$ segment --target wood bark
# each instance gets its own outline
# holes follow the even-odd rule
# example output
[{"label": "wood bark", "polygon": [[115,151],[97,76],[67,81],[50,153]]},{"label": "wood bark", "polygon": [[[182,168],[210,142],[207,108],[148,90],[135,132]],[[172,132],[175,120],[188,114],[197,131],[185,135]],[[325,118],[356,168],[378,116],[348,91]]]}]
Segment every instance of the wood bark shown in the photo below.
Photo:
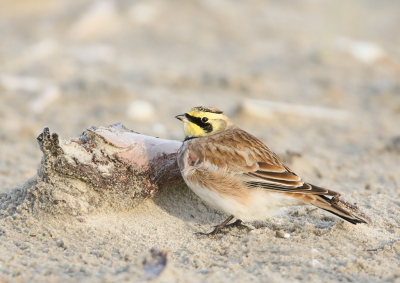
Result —
[{"label": "wood bark", "polygon": [[145,200],[151,197],[170,184],[183,182],[176,160],[177,151],[182,143],[178,141],[167,140],[141,135],[130,130],[119,123],[106,127],[92,127],[82,132],[78,137],[67,140],[60,140],[56,133],[50,133],[49,129],[45,128],[38,138],[40,148],[44,154],[37,175],[32,178],[20,188],[13,189],[10,193],[0,195],[0,209],[10,212],[23,209],[50,212],[56,214],[84,215],[96,209],[107,207],[113,207],[118,210],[125,209],[136,206]]}]

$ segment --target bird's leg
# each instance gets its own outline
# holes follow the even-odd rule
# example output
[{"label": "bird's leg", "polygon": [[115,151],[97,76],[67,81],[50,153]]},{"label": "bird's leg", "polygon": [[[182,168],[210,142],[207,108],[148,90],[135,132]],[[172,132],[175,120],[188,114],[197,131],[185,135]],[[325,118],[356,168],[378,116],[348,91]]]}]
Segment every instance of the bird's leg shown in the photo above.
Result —
[{"label": "bird's leg", "polygon": [[209,233],[201,233],[199,234],[205,235],[209,235],[211,236],[216,234],[220,232],[222,228],[223,228],[235,217],[232,215],[228,217],[224,222],[219,225],[217,225],[213,231]]},{"label": "bird's leg", "polygon": [[241,229],[249,229],[249,227],[243,224],[242,220],[239,219],[234,222],[225,226],[226,227],[235,227]]}]

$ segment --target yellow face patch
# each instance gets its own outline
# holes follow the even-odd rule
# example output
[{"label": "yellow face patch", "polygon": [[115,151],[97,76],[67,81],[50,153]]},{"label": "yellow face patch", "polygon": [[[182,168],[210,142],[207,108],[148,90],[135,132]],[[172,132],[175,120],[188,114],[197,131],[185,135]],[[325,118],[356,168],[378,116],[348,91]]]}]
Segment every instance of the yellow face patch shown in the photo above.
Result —
[{"label": "yellow face patch", "polygon": [[189,122],[190,123],[186,122],[184,124],[184,129],[185,137],[195,137],[202,136],[206,135],[205,131],[199,126],[193,123]]},{"label": "yellow face patch", "polygon": [[184,131],[186,137],[198,137],[212,135],[219,132],[223,129],[226,124],[225,120],[227,119],[222,112],[217,109],[209,107],[195,107],[188,112],[183,115],[179,115],[179,120],[184,121]]}]

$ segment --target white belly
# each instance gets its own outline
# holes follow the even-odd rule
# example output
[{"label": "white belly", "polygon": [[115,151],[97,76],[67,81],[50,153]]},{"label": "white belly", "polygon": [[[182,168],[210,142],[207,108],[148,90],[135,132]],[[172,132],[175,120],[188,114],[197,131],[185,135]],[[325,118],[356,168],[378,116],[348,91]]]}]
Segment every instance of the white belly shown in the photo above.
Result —
[{"label": "white belly", "polygon": [[287,206],[298,205],[304,204],[293,198],[288,197],[280,193],[269,192],[264,189],[252,188],[248,188],[248,195],[245,202],[242,200],[235,197],[220,194],[215,190],[201,187],[189,182],[184,178],[189,187],[204,201],[211,206],[227,214],[232,215],[241,220],[248,221],[263,220],[278,213],[280,208]]}]

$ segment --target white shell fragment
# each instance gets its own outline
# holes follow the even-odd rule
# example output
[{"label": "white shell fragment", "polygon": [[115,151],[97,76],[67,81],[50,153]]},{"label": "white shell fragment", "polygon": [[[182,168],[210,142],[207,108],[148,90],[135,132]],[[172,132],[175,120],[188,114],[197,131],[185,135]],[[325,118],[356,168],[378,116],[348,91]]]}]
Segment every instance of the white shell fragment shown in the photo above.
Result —
[{"label": "white shell fragment", "polygon": [[132,119],[138,121],[145,121],[152,120],[156,116],[156,112],[154,106],[150,102],[143,100],[139,100],[132,102],[128,107],[127,112],[127,116]]},{"label": "white shell fragment", "polygon": [[368,64],[373,63],[385,57],[386,55],[385,51],[378,45],[374,43],[361,41],[357,41],[349,38],[341,37],[336,40],[335,44],[337,49],[342,52],[350,55],[354,58],[360,61]]},{"label": "white shell fragment", "polygon": [[308,265],[311,267],[322,267],[323,265],[316,259],[312,259],[310,264]]},{"label": "white shell fragment", "polygon": [[276,236],[280,238],[284,238],[286,239],[290,238],[290,234],[286,233],[282,231],[277,231],[276,234]]}]

